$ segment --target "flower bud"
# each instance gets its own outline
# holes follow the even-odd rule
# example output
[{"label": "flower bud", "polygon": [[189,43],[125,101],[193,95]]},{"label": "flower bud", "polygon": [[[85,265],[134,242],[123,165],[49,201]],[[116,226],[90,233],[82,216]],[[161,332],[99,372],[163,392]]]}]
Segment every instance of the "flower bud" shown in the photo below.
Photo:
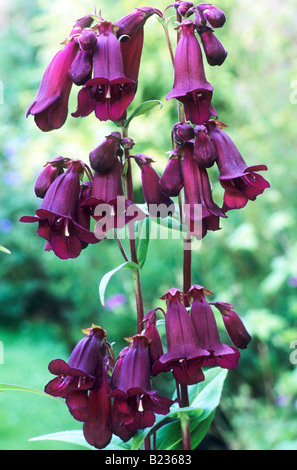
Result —
[{"label": "flower bud", "polygon": [[195,134],[194,129],[190,124],[184,123],[178,123],[173,126],[173,134],[175,141],[178,145],[183,145],[184,143],[189,141],[195,137]]},{"label": "flower bud", "polygon": [[77,55],[72,64],[68,72],[68,75],[72,82],[78,86],[84,85],[91,78],[92,74],[93,57],[92,51],[84,51],[80,50]]},{"label": "flower bud", "polygon": [[119,145],[119,140],[121,136],[119,132],[114,132],[109,136],[96,148],[90,152],[89,156],[90,164],[92,168],[95,172],[104,173],[110,170],[114,163]]},{"label": "flower bud", "polygon": [[208,63],[212,66],[218,66],[222,65],[226,58],[228,54],[223,45],[216,36],[210,28],[207,28],[202,32],[200,34],[202,44],[206,57]]},{"label": "flower bud", "polygon": [[195,141],[193,157],[201,167],[209,168],[213,165],[215,161],[217,156],[216,152],[215,147],[210,138],[205,131],[207,129],[203,126],[196,126],[196,132],[197,132]]},{"label": "flower bud", "polygon": [[226,20],[226,16],[224,12],[215,6],[208,4],[204,4],[207,5],[205,9],[201,9],[203,15],[209,23],[213,28],[220,28],[225,24]]},{"label": "flower bud", "polygon": [[184,1],[183,1],[175,4],[174,6],[177,10],[180,15],[183,16],[190,16],[188,15],[187,14],[189,9],[195,6],[194,5],[192,2]]},{"label": "flower bud", "polygon": [[246,349],[252,338],[246,329],[242,321],[236,312],[235,313],[231,304],[220,302],[216,302],[212,304],[220,311],[223,321],[228,334],[233,344],[238,348],[242,349]]},{"label": "flower bud", "polygon": [[66,159],[62,157],[57,157],[46,164],[44,168],[38,177],[35,183],[34,187],[34,191],[37,197],[44,198],[47,191],[50,186],[57,177],[63,173],[63,167],[65,163]]},{"label": "flower bud", "polygon": [[146,20],[156,12],[154,8],[148,7],[142,7],[136,9],[132,12],[120,19],[113,23],[119,28],[116,33],[118,38],[122,36],[127,36],[131,37],[140,27],[144,26]]},{"label": "flower bud", "polygon": [[81,49],[85,51],[94,51],[97,45],[97,37],[94,31],[92,30],[84,29],[86,30],[83,30],[79,38],[78,39],[79,44]]},{"label": "flower bud", "polygon": [[179,155],[175,155],[173,152],[161,177],[159,183],[160,188],[162,192],[169,196],[173,197],[178,196],[180,192],[183,187],[183,182],[182,171],[181,160]]}]

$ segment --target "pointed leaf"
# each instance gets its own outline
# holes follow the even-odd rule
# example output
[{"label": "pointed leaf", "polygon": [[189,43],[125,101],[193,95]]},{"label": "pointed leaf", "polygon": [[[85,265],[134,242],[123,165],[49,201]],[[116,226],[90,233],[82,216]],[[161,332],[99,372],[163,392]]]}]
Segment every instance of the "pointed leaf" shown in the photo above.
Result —
[{"label": "pointed leaf", "polygon": [[127,119],[124,127],[127,128],[130,124],[132,120],[136,117],[144,114],[151,110],[153,108],[159,105],[161,110],[162,106],[163,108],[163,104],[161,101],[157,100],[151,100],[144,102],[134,110],[130,116]]},{"label": "pointed leaf", "polygon": [[135,227],[135,232],[137,233],[136,244],[136,251],[138,263],[138,264],[141,269],[144,265],[146,260],[147,254],[150,238],[150,221],[149,217],[146,217],[146,218],[138,222],[136,222]]},{"label": "pointed leaf", "polygon": [[113,270],[105,274],[101,280],[100,284],[99,285],[99,294],[102,305],[105,306],[105,292],[108,284],[112,276],[116,273],[122,269],[130,269],[134,271],[139,270],[139,266],[136,264],[132,262],[126,262],[124,263]]},{"label": "pointed leaf", "polygon": [[11,252],[6,248],[2,246],[0,246],[0,252],[3,252],[7,254],[11,254]]},{"label": "pointed leaf", "polygon": [[[91,450],[98,450],[89,444],[85,439],[82,431],[78,430],[73,430],[71,431],[65,431],[48,434],[36,437],[29,439],[29,441],[57,441],[69,443],[76,444],[80,446],[85,447]],[[111,441],[108,446],[103,449],[106,450],[121,450],[121,451],[130,449],[129,443],[125,443],[121,441],[121,439],[116,436],[113,436]]]},{"label": "pointed leaf", "polygon": [[9,391],[13,391],[30,392],[36,394],[59,401],[64,403],[63,400],[56,397],[54,397],[42,391],[41,391],[27,387],[17,385],[13,384],[7,384],[3,383],[5,384],[0,384],[0,392]]}]

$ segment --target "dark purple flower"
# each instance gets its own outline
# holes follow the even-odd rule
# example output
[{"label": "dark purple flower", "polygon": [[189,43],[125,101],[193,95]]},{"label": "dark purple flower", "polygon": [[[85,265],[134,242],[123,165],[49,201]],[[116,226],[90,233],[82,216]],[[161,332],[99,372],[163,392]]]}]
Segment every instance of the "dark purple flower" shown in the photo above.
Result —
[{"label": "dark purple flower", "polygon": [[112,438],[111,415],[111,401],[109,380],[106,367],[103,366],[99,363],[96,382],[93,387],[89,392],[88,397],[88,416],[83,425],[83,433],[85,438],[88,443],[98,449],[103,449],[108,445]]},{"label": "dark purple flower", "polygon": [[153,425],[155,421],[155,413],[166,415],[168,413],[173,401],[165,397],[160,396],[157,392],[152,390],[150,380],[150,359],[148,349],[148,338],[143,335],[136,335],[130,339],[131,345],[127,350],[125,347],[125,352],[121,360],[120,369],[118,370],[115,382],[110,382],[115,385],[110,396],[114,397],[112,414],[113,424],[113,432],[125,440],[133,435],[137,430]]},{"label": "dark purple flower", "polygon": [[195,24],[190,20],[184,20],[180,26],[182,32],[182,36],[177,46],[175,54],[174,67],[175,74],[174,79],[174,86],[166,98],[169,99],[176,98],[184,104],[186,119],[190,121],[194,124],[202,124],[210,119],[210,115],[217,115],[211,103],[213,91],[213,87],[206,79],[204,70],[203,61],[200,45],[195,33]]},{"label": "dark purple flower", "polygon": [[136,90],[136,83],[125,75],[124,67],[120,44],[114,31],[115,27],[111,22],[105,21],[99,24],[99,33],[97,37],[97,44],[93,58],[93,78],[87,81],[78,94],[78,106],[76,112],[72,114],[75,117],[82,117],[87,116],[94,111],[97,118],[103,121],[109,120],[116,121],[120,121],[134,97]]},{"label": "dark purple flower", "polygon": [[61,359],[56,359],[50,362],[49,366],[49,370],[52,374],[57,376],[48,383],[45,388],[45,392],[56,397],[66,398],[69,392],[74,391],[83,391],[85,396],[86,391],[90,389],[94,384],[96,379],[96,372],[99,360],[105,353],[105,349],[104,340],[106,336],[106,332],[101,327],[94,326],[87,328],[83,331],[86,336],[78,342],[71,354],[68,363]]},{"label": "dark purple flower", "polygon": [[[71,39],[54,57],[48,66],[43,76],[38,93],[34,101],[27,110],[26,116],[28,117],[29,114],[34,115],[34,119],[38,127],[45,132],[60,128],[66,121],[68,113],[68,101],[73,82],[68,74],[69,69],[77,54],[79,49],[78,43]],[[75,26],[72,30],[69,37],[80,32],[82,28]]]},{"label": "dark purple flower", "polygon": [[220,312],[227,332],[234,346],[240,349],[246,349],[252,338],[246,329],[241,319],[238,315],[234,310],[232,305],[227,303],[221,302],[215,302],[210,305],[214,305]]},{"label": "dark purple flower", "polygon": [[243,207],[247,204],[248,200],[255,200],[258,195],[263,193],[265,189],[270,187],[269,183],[260,175],[255,172],[260,171],[268,170],[265,165],[257,165],[248,167],[232,140],[226,133],[219,129],[219,125],[214,122],[209,122],[207,126],[209,134],[215,146],[217,154],[217,164],[220,172],[219,181],[225,190],[223,212],[233,209],[238,209]]},{"label": "dark purple flower", "polygon": [[181,300],[183,296],[182,292],[177,289],[171,289],[161,298],[167,300],[167,310],[165,318],[166,339],[167,345],[167,352],[161,356],[154,366],[152,371],[152,375],[156,375],[162,372],[166,372],[172,369],[175,379],[180,383],[190,385],[204,380],[204,375],[201,368],[206,357],[211,354],[199,344],[191,319],[187,310]]},{"label": "dark purple flower", "polygon": [[76,219],[78,210],[77,207],[81,190],[80,179],[84,171],[85,166],[80,160],[70,162],[66,171],[55,179],[47,191],[44,198],[40,209],[36,210],[36,216],[25,216],[20,219],[21,222],[38,222],[39,226],[37,231],[38,235],[48,240],[45,247],[46,252],[52,250],[60,259],[77,258],[87,242],[93,244],[99,241],[89,229],[79,224]]},{"label": "dark purple flower", "polygon": [[182,169],[184,184],[184,203],[185,221],[190,232],[193,235],[198,239],[204,238],[208,230],[215,231],[219,230],[220,217],[226,217],[223,211],[213,202],[210,184],[207,172],[205,168],[199,166],[193,155],[193,144],[188,143],[184,147],[184,157],[182,163]]},{"label": "dark purple flower", "polygon": [[219,333],[214,314],[209,304],[204,296],[212,293],[203,287],[198,285],[194,285],[189,289],[189,294],[193,299],[191,307],[191,318],[200,346],[209,352],[210,356],[205,359],[203,366],[210,366],[217,365],[223,368],[230,369],[237,367],[240,354],[237,349],[222,343],[220,339]]},{"label": "dark purple flower", "polygon": [[149,157],[143,154],[139,154],[134,157],[141,170],[142,187],[144,198],[147,204],[149,213],[154,217],[167,217],[170,213],[174,213],[174,203],[170,197],[163,193],[160,187],[160,177],[151,164],[154,161]]}]

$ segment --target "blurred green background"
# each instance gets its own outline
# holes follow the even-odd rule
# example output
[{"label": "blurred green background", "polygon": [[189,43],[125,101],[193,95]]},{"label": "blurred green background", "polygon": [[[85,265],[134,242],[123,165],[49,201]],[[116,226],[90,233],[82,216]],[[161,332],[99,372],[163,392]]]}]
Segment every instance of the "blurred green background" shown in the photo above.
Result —
[{"label": "blurred green background", "polygon": [[[295,170],[297,139],[296,122],[297,38],[296,34],[297,0],[251,2],[247,0],[223,0],[216,3],[229,16],[225,27],[216,33],[230,54],[222,67],[205,66],[207,77],[214,87],[214,105],[222,122],[229,125],[228,131],[249,165],[266,164],[270,170],[263,176],[269,180],[271,188],[240,211],[228,212],[228,219],[221,221],[222,231],[209,233],[193,256],[193,283],[201,284],[215,293],[214,299],[233,303],[254,338],[249,348],[243,352],[239,367],[228,374],[221,403],[210,431],[200,448],[213,449],[258,450],[297,449],[297,365],[290,364],[291,342],[297,339],[297,191],[297,174]],[[47,369],[48,363],[57,356],[67,360],[72,347],[81,337],[80,329],[95,323],[105,327],[117,353],[126,344],[123,338],[135,333],[135,310],[132,279],[125,270],[114,276],[107,289],[107,308],[103,308],[99,301],[98,286],[103,275],[123,262],[114,240],[88,247],[77,260],[60,261],[51,253],[44,252],[44,241],[36,235],[36,225],[17,222],[22,215],[33,215],[40,203],[33,194],[34,181],[46,161],[59,155],[88,161],[88,155],[114,127],[111,123],[99,123],[93,115],[81,120],[70,117],[62,129],[44,135],[35,125],[32,117],[25,118],[26,110],[35,97],[44,70],[77,18],[93,12],[94,2],[86,0],[1,0],[0,37],[0,79],[3,86],[3,102],[0,106],[0,244],[9,249],[11,254],[0,253],[0,338],[4,351],[4,363],[0,365],[0,382],[17,384],[42,390],[51,377]],[[138,93],[131,110],[144,100],[161,99],[164,106],[134,120],[130,128],[130,135],[136,142],[135,153],[144,153],[153,157],[160,172],[164,169],[171,142],[170,129],[177,120],[175,102],[166,102],[165,97],[173,84],[173,73],[162,28],[155,17],[148,19]],[[80,424],[72,419],[64,404],[28,393],[2,392],[0,396],[0,449],[79,449],[73,445],[27,442],[31,437],[68,429],[80,429]],[[149,245],[148,259],[141,274],[145,311],[162,304],[159,298],[170,287],[182,287],[182,245],[180,240],[153,240]],[[129,0],[108,2],[103,0],[95,5],[107,19],[115,20],[137,7],[147,5],[164,9],[167,2]],[[216,169],[211,169],[214,200],[220,205],[222,192],[217,180]],[[70,98],[70,113],[76,109],[76,88]],[[169,379],[160,377],[160,387],[166,391],[171,385]],[[137,200],[142,202],[139,186],[139,175],[135,172]]]}]

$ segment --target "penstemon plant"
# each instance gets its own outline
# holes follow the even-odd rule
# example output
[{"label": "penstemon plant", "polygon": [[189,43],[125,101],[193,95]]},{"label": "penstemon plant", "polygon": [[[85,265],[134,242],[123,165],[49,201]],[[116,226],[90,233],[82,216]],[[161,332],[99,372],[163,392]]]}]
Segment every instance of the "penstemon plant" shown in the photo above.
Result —
[{"label": "penstemon plant", "polygon": [[[202,240],[208,232],[220,230],[220,218],[226,218],[228,211],[242,208],[268,188],[270,184],[257,172],[267,170],[265,165],[248,166],[229,136],[212,103],[213,88],[206,78],[203,60],[211,66],[221,66],[228,55],[214,31],[224,26],[226,19],[225,13],[212,4],[178,1],[167,6],[163,12],[156,8],[146,7],[138,8],[117,21],[108,21],[101,13],[84,16],[75,23],[61,49],[54,57],[44,73],[37,96],[27,111],[43,133],[61,128],[68,117],[68,101],[73,84],[80,88],[77,99],[77,108],[71,116],[85,118],[94,112],[98,121],[110,121],[113,127],[103,141],[90,151],[88,164],[80,160],[60,156],[47,161],[35,184],[35,195],[43,200],[35,216],[22,216],[21,222],[38,224],[37,234],[45,239],[45,250],[52,252],[61,259],[77,258],[91,244],[99,244],[98,250],[103,249],[105,239],[112,236],[124,262],[104,276],[98,288],[103,306],[106,286],[114,274],[121,269],[127,269],[134,283],[136,314],[135,329],[127,339],[127,346],[115,358],[111,340],[103,325],[83,326],[82,337],[68,360],[54,359],[49,363],[49,372],[54,376],[45,387],[45,394],[64,399],[73,418],[82,423],[82,431],[59,433],[40,437],[35,439],[60,439],[99,449],[194,450],[207,433],[218,405],[227,371],[238,367],[240,351],[248,346],[252,338],[230,303],[207,301],[212,292],[192,279],[191,263],[194,244]],[[144,30],[150,17],[156,17],[165,33],[164,43],[172,59],[174,78],[172,88],[168,87],[167,100],[177,100],[177,122],[172,125],[171,133],[172,147],[168,152],[168,162],[161,177],[156,171],[151,156],[133,151],[137,145],[129,132],[130,121],[161,104],[156,98],[143,103],[131,113],[127,111],[137,92],[139,71],[144,43]],[[161,307],[144,309],[140,270],[144,269],[151,232],[150,221],[180,229],[183,236],[183,286],[169,286],[161,299],[166,301],[166,312]],[[223,201],[219,206],[213,199],[208,169],[216,164],[219,172],[219,181],[224,191]],[[161,396],[156,389],[160,374],[173,374],[175,387],[170,397]],[[133,174],[136,170],[140,172],[145,205],[134,200]],[[220,312],[231,345],[222,343],[214,311]],[[130,253],[125,251],[118,232],[125,227],[128,231]],[[162,340],[158,327],[165,322],[166,342]],[[174,27],[177,40],[174,48],[169,31]]]}]

